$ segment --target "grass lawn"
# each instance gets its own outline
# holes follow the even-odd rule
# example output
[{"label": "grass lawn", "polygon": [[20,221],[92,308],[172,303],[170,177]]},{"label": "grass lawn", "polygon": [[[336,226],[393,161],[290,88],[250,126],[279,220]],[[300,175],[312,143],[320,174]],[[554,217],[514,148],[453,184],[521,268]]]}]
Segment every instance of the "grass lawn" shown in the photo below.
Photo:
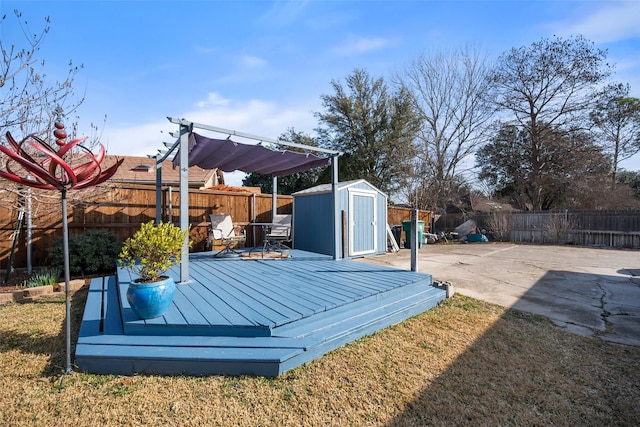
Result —
[{"label": "grass lawn", "polygon": [[[293,370],[274,380],[257,377],[210,377],[104,376],[73,372],[60,381],[64,363],[64,299],[50,299],[28,304],[7,304],[0,307],[0,388],[2,392],[0,426],[36,425],[49,426],[173,425],[178,426],[276,426],[379,425],[391,426],[454,425],[568,425],[572,426],[637,425],[640,415],[640,348],[611,344],[561,331],[545,318],[518,312],[457,295],[433,310],[329,353],[320,359]],[[73,301],[74,329],[76,335],[87,293],[77,292]]]}]

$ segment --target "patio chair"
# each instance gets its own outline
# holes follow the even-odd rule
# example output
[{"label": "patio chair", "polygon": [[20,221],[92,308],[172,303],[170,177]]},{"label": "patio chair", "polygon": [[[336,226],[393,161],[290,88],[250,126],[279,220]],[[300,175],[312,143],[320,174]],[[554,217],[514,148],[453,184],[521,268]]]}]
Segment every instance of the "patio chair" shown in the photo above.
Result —
[{"label": "patio chair", "polygon": [[291,242],[291,227],[292,215],[288,214],[275,214],[269,229],[265,235],[265,246],[267,246],[271,249],[276,251],[289,250],[290,248],[283,243],[287,242]]},{"label": "patio chair", "polygon": [[246,242],[246,233],[244,230],[240,233],[236,233],[236,227],[234,227],[231,216],[227,214],[209,214],[211,224],[208,237],[209,242],[214,249],[217,246],[224,246],[224,248],[215,254],[214,257],[236,257],[240,255],[232,246]]}]

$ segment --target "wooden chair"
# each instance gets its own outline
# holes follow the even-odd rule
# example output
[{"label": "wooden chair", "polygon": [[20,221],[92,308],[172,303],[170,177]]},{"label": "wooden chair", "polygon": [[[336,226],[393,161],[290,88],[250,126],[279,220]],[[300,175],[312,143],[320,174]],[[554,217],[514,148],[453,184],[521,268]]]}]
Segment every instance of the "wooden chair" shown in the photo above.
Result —
[{"label": "wooden chair", "polygon": [[223,246],[225,247],[214,255],[216,257],[236,257],[241,255],[231,247],[246,242],[246,233],[243,229],[241,233],[236,233],[236,227],[234,227],[231,216],[227,214],[209,214],[211,224],[210,227],[208,237],[209,244],[214,248],[217,246]]}]

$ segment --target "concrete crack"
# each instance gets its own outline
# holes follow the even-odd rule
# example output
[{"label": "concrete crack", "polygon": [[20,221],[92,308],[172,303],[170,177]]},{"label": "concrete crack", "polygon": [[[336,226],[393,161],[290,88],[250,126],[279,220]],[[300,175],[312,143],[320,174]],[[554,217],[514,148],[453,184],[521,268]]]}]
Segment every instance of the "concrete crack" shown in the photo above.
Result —
[{"label": "concrete crack", "polygon": [[613,314],[605,308],[607,303],[606,300],[607,293],[605,288],[598,282],[596,284],[601,291],[600,302],[601,313],[600,315],[603,321],[605,326],[604,333],[610,333],[612,329],[612,325],[608,318]]}]

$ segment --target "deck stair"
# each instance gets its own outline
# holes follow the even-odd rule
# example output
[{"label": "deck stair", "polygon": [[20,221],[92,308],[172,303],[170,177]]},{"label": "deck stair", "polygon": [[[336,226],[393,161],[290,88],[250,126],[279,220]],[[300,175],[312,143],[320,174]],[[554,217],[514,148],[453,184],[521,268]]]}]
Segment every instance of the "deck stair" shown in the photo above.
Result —
[{"label": "deck stair", "polygon": [[124,296],[129,278],[120,270],[117,275],[93,279],[91,283],[77,345],[75,363],[81,369],[91,373],[120,374],[153,373],[175,375],[251,374],[274,377],[352,341],[375,332],[432,308],[445,298],[446,292],[434,287],[430,275],[372,265],[349,260],[329,260],[295,259],[290,260],[251,261],[195,260],[191,262],[192,283],[180,284],[172,306],[164,316],[147,322],[134,318]]}]

